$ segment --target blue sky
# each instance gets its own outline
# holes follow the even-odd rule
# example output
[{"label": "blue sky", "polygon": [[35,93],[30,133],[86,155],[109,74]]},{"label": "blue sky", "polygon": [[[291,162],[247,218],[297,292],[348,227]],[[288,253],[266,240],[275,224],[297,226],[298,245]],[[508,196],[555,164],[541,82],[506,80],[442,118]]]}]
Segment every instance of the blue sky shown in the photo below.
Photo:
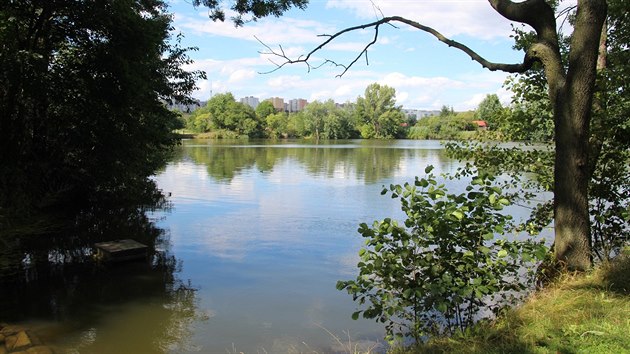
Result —
[{"label": "blue sky", "polygon": [[[206,71],[208,79],[198,83],[199,90],[194,93],[195,98],[206,100],[213,94],[230,92],[238,99],[245,96],[254,96],[263,99],[271,97],[303,98],[309,101],[333,99],[337,102],[355,101],[370,83],[384,84],[396,89],[397,103],[407,108],[434,110],[446,105],[458,111],[474,109],[487,94],[496,93],[507,104],[510,95],[501,88],[507,74],[484,69],[462,52],[448,47],[427,33],[402,25],[381,27],[379,40],[368,52],[369,64],[362,58],[342,77],[336,77],[342,72],[340,68],[326,65],[310,72],[304,64],[294,64],[263,75],[276,67],[270,60],[281,61],[261,52],[268,51],[256,38],[275,50],[282,48],[291,58],[307,53],[322,41],[321,34],[331,34],[344,28],[376,20],[381,13],[387,16],[400,15],[432,27],[448,37],[464,43],[491,61],[514,63],[522,60],[523,53],[512,49],[511,23],[495,13],[486,0],[311,0],[306,10],[292,10],[279,18],[268,18],[237,28],[230,22],[212,22],[205,7],[195,8],[186,0],[170,0],[169,4],[176,30],[184,35],[183,46],[198,46],[198,51],[189,54],[196,61],[190,68]],[[333,59],[342,63],[349,63],[374,36],[373,30],[369,29],[341,37],[325,50],[317,54],[313,65],[323,58]]]}]

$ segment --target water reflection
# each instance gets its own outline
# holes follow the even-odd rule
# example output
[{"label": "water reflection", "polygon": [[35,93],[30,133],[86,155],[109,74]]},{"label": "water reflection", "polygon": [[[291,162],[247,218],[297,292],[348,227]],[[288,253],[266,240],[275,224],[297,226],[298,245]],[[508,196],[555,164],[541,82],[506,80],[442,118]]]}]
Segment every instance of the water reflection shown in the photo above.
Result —
[{"label": "water reflection", "polygon": [[368,184],[392,177],[394,173],[405,167],[402,163],[408,159],[425,159],[431,156],[436,167],[448,168],[454,162],[447,158],[438,142],[413,142],[378,140],[321,141],[316,143],[303,140],[269,141],[222,141],[190,140],[184,142],[184,148],[180,149],[174,162],[189,161],[206,166],[208,175],[218,182],[231,183],[235,177],[250,169],[256,168],[263,173],[271,173],[276,166],[289,159],[299,162],[310,175],[331,178],[352,178],[361,180]]},{"label": "water reflection", "polygon": [[[177,277],[182,265],[171,251],[169,235],[155,226],[142,209],[123,209],[113,210],[91,210],[78,215],[73,226],[51,234],[2,236],[0,246],[0,258],[3,262],[0,280],[0,322],[22,324],[34,331],[45,343],[53,346],[59,353],[158,353],[194,350],[195,346],[191,341],[191,324],[211,317],[212,313],[199,311],[195,287]],[[129,237],[149,246],[149,259],[118,264],[99,264],[92,259],[92,244],[96,242]]]},{"label": "water reflection", "polygon": [[370,320],[353,321],[350,316],[357,306],[350,297],[334,288],[336,281],[356,274],[357,253],[363,242],[357,232],[358,224],[388,217],[402,217],[399,203],[380,194],[383,184],[402,183],[424,173],[425,166],[432,163],[440,173],[451,171],[458,163],[447,158],[439,142],[399,141],[337,141],[317,144],[306,141],[223,141],[191,140],[185,142],[171,164],[156,177],[156,183],[165,191],[172,194],[174,210],[159,224],[170,230],[174,252],[185,261],[182,276],[199,285],[200,308],[212,309],[214,316],[202,324],[197,324],[194,339],[205,352],[285,353],[290,352],[344,352],[329,332],[346,339],[348,330],[353,342],[371,346],[383,339],[384,327]]},{"label": "water reflection", "polygon": [[[452,171],[458,164],[447,158],[438,142],[378,141],[337,141],[325,144],[302,141],[258,141],[238,142],[189,140],[178,149],[174,158],[155,178],[156,185],[172,197],[173,209],[167,212],[147,212],[141,209],[122,210],[94,210],[81,214],[73,227],[60,232],[22,238],[0,238],[0,256],[6,276],[0,282],[0,321],[17,322],[41,327],[44,339],[66,349],[85,353],[244,352],[248,353],[343,352],[331,334],[345,338],[348,331],[353,342],[373,346],[383,337],[384,327],[369,320],[353,321],[350,316],[356,305],[349,296],[335,289],[335,281],[356,275],[357,252],[363,242],[356,230],[359,223],[403,215],[397,202],[379,195],[383,184],[402,183],[422,174],[427,164],[435,165],[438,173]],[[151,247],[151,262],[100,268],[90,261],[91,245],[96,242],[130,237]]]}]

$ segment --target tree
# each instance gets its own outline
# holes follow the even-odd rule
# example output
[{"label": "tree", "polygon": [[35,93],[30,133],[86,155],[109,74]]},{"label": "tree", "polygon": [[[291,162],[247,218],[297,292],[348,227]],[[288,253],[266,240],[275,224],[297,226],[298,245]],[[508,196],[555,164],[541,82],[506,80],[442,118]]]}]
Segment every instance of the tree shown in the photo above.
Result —
[{"label": "tree", "polygon": [[268,114],[265,119],[266,124],[267,136],[271,138],[278,138],[282,136],[287,134],[288,122],[288,117],[287,113],[283,112]]},{"label": "tree", "polygon": [[288,117],[287,132],[288,137],[304,137],[310,134],[307,129],[307,120],[304,111],[299,111],[301,112],[290,113]]},{"label": "tree", "polygon": [[189,122],[188,126],[199,132],[220,131],[226,131],[233,132],[240,136],[257,137],[262,135],[262,121],[257,117],[255,112],[251,107],[236,101],[233,95],[229,93],[218,94],[214,96],[208,101],[206,106],[194,112],[189,118]]},{"label": "tree", "polygon": [[455,113],[453,107],[450,107],[446,105],[443,105],[441,108],[439,115],[439,117],[446,117],[453,116]]},{"label": "tree", "polygon": [[224,129],[233,130],[237,123],[234,118],[235,112],[231,112],[234,107],[235,99],[231,92],[214,95],[206,104],[206,109],[209,115],[210,123],[210,127],[214,130]]},{"label": "tree", "polygon": [[328,113],[328,108],[325,103],[316,100],[310,103],[304,108],[303,112],[304,122],[304,126],[307,133],[317,140],[321,138],[322,131],[324,127],[324,120]]},{"label": "tree", "polygon": [[190,62],[186,48],[179,47],[177,37],[173,42],[169,34],[172,18],[162,1],[117,0],[102,2],[33,0],[29,1],[2,1],[0,8],[0,140],[0,226],[8,226],[21,216],[27,220],[30,216],[89,206],[96,202],[129,203],[136,205],[145,202],[147,196],[158,196],[155,185],[148,177],[164,164],[176,139],[173,130],[179,127],[177,115],[166,108],[165,101],[192,102],[189,97],[196,79],[204,76],[198,72],[187,72],[180,68]]},{"label": "tree", "polygon": [[338,107],[333,100],[327,100],[326,104],[328,108],[328,115],[324,118],[323,135],[325,139],[346,139],[355,138],[359,136],[356,126],[354,110],[354,105],[348,103],[343,107]]},{"label": "tree", "polygon": [[356,105],[357,122],[359,125],[359,129],[363,138],[392,138],[399,137],[401,130],[401,125],[405,118],[399,107],[396,106],[395,95],[395,89],[378,83],[372,83],[365,90],[364,97],[358,97]]},{"label": "tree", "polygon": [[504,111],[503,107],[497,95],[495,94],[491,94],[486,96],[478,106],[473,117],[477,120],[481,120],[486,121],[491,128],[495,128],[500,124],[498,124]]},{"label": "tree", "polygon": [[469,113],[464,112],[464,113],[451,114],[444,116],[433,116],[421,119],[409,130],[408,137],[412,139],[438,139],[442,140],[465,139],[467,138],[467,132],[473,132],[477,129],[477,125],[472,121],[474,120]]},{"label": "tree", "polygon": [[266,119],[269,115],[276,113],[276,111],[271,101],[267,100],[265,100],[258,105],[255,110],[258,119],[262,120]]},{"label": "tree", "polygon": [[[630,73],[627,69],[628,54],[626,49],[630,43],[628,26],[625,20],[626,12],[622,2],[615,0],[609,0],[608,18],[602,32],[597,63],[598,76],[593,106],[593,116],[590,123],[589,140],[589,182],[588,189],[591,226],[591,240],[593,255],[601,261],[606,261],[618,254],[623,246],[630,238],[630,181],[629,177],[630,155],[630,142],[627,138],[630,118],[626,96],[628,80]],[[537,65],[529,71],[508,79],[508,86],[515,93],[512,110],[500,128],[507,137],[528,140],[546,140],[553,137],[553,120],[550,101],[546,93],[548,89],[544,76],[543,68]],[[553,157],[531,156],[531,159],[511,158],[512,161],[520,160],[518,169],[539,165],[552,166]],[[544,190],[548,190],[552,172],[544,168],[535,168],[526,172],[535,172],[536,179],[542,181],[540,187]],[[536,38],[530,33],[518,29],[515,36],[517,48],[526,48]],[[479,164],[481,159],[491,161],[499,152],[494,149],[474,157]],[[560,52],[565,58],[569,50],[570,38],[560,38]],[[544,204],[539,210],[549,210]],[[501,163],[505,167],[510,163]],[[542,216],[538,211],[535,215]]]},{"label": "tree", "polygon": [[591,266],[590,228],[588,207],[589,153],[589,129],[596,74],[596,65],[602,27],[607,14],[607,0],[578,0],[569,52],[566,60],[561,54],[555,14],[551,5],[543,0],[528,0],[521,2],[506,0],[489,0],[490,4],[498,14],[509,20],[531,26],[535,32],[535,40],[525,50],[523,62],[511,64],[490,62],[464,44],[447,38],[434,29],[412,20],[398,16],[385,17],[373,22],[346,28],[331,35],[326,35],[326,40],[308,53],[292,60],[282,52],[270,52],[285,61],[277,65],[276,70],[293,63],[306,63],[310,69],[309,61],[319,50],[346,33],[371,28],[375,31],[374,40],[368,43],[358,55],[347,65],[336,63],[342,67],[341,76],[363,56],[376,41],[380,25],[401,23],[433,35],[440,41],[465,53],[489,70],[499,70],[512,73],[526,72],[536,63],[542,64],[549,97],[554,114],[555,143],[556,151],[554,165],[554,184],[555,258],[569,269],[585,270]]}]

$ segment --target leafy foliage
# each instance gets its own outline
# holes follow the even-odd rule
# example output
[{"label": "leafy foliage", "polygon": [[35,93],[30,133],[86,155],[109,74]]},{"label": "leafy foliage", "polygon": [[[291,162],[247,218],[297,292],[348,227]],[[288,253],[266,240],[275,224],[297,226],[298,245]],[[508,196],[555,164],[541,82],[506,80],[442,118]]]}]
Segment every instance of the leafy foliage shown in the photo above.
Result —
[{"label": "leafy foliage", "polygon": [[[253,22],[261,18],[272,15],[278,17],[291,8],[296,7],[300,9],[306,8],[309,0],[237,0],[232,2],[230,9],[238,14],[231,18],[236,26],[241,26],[247,21],[243,16],[250,16]],[[193,5],[198,6],[202,5],[210,9],[209,17],[215,21],[225,21],[225,11],[220,0],[193,0]]]},{"label": "leafy foliage", "polygon": [[501,119],[501,124],[497,127],[497,131],[501,133],[501,138],[516,141],[525,141],[546,142],[553,141],[554,135],[554,131],[553,110],[549,99],[547,96],[547,87],[543,77],[539,78],[543,71],[534,69],[530,75],[524,75],[509,77],[503,86],[513,93],[512,104],[509,110],[505,110]]},{"label": "leafy foliage", "polygon": [[605,58],[606,65],[600,69],[590,131],[590,156],[591,180],[589,184],[590,208],[592,223],[591,233],[595,256],[601,260],[607,260],[619,253],[622,248],[630,242],[630,69],[628,68],[630,39],[630,26],[628,22],[627,3],[619,0],[610,0],[607,24],[607,45]]},{"label": "leafy foliage", "polygon": [[407,218],[402,225],[389,218],[374,223],[371,227],[364,223],[360,225],[359,232],[366,240],[366,247],[360,250],[359,275],[355,280],[337,282],[337,289],[347,290],[360,305],[367,304],[367,308],[354,313],[352,318],[357,319],[361,315],[386,323],[388,338],[411,336],[418,342],[425,334],[453,333],[462,331],[477,319],[483,306],[487,306],[496,311],[514,298],[514,294],[527,288],[532,278],[522,274],[523,267],[530,265],[532,260],[542,258],[546,252],[545,245],[527,240],[523,241],[504,236],[514,227],[511,216],[501,211],[512,203],[511,197],[499,188],[491,175],[483,173],[474,175],[465,193],[451,194],[431,173],[432,165],[425,170],[428,175],[424,178],[416,178],[413,184],[392,185],[381,192],[399,200]]},{"label": "leafy foliage", "polygon": [[221,131],[221,130],[234,132],[238,136],[257,137],[262,136],[262,121],[258,117],[253,109],[247,105],[236,101],[231,93],[216,94],[207,102],[206,106],[193,112],[193,113],[188,119],[187,124],[188,128],[198,132]]},{"label": "leafy foliage", "polygon": [[501,117],[503,113],[504,109],[498,98],[497,94],[490,94],[485,97],[479,105],[475,113],[474,118],[477,120],[482,120],[487,122],[490,127],[495,127],[499,125]]},{"label": "leafy foliage", "polygon": [[276,111],[271,101],[267,100],[265,100],[258,105],[255,110],[256,114],[259,119],[265,119],[270,115],[276,113]]},{"label": "leafy foliage", "polygon": [[408,138],[413,139],[443,139],[447,140],[454,139],[462,139],[473,136],[477,130],[477,125],[473,122],[473,118],[464,113],[453,114],[427,117],[418,120],[414,127],[410,128],[408,134]]},{"label": "leafy foliage", "polygon": [[363,138],[394,138],[401,137],[402,130],[400,125],[405,122],[405,118],[400,108],[395,105],[395,89],[378,83],[372,83],[365,90],[365,97],[358,97],[356,105],[356,112],[359,129]]},{"label": "leafy foliage", "polygon": [[305,108],[302,116],[304,124],[304,132],[306,136],[310,136],[316,139],[345,139],[357,136],[354,121],[354,116],[350,109],[350,105],[344,108],[337,106],[333,100],[330,99],[324,102],[315,101],[308,104]]},{"label": "leafy foliage", "polygon": [[269,138],[277,138],[285,136],[288,128],[288,115],[283,112],[268,114],[265,119],[266,127],[266,133]]},{"label": "leafy foliage", "polygon": [[99,200],[135,201],[157,195],[154,184],[147,177],[163,164],[176,140],[172,131],[180,126],[176,115],[165,108],[164,101],[188,102],[196,79],[204,75],[199,72],[186,72],[180,67],[191,62],[186,53],[189,48],[181,48],[177,39],[170,41],[171,18],[163,1],[120,0],[92,3],[56,0],[52,1],[4,1],[0,8],[0,151],[0,215],[15,216],[82,206]]}]

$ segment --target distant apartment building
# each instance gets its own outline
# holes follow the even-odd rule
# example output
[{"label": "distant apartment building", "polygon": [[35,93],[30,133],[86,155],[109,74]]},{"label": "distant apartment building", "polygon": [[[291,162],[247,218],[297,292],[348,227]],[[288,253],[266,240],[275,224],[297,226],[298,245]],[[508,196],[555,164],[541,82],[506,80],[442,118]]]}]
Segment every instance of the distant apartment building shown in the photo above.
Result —
[{"label": "distant apartment building", "polygon": [[254,109],[256,109],[259,104],[260,103],[258,97],[248,96],[240,99],[240,102],[249,106],[253,108]]},{"label": "distant apartment building", "polygon": [[303,99],[299,98],[301,99],[293,99],[289,100],[287,112],[298,112],[302,111],[307,104],[307,100]]},{"label": "distant apartment building", "polygon": [[283,98],[277,97],[273,97],[269,99],[276,110],[277,111],[286,111],[284,100]]},{"label": "distant apartment building", "polygon": [[440,114],[440,110],[428,110],[408,109],[404,109],[403,107],[402,112],[409,118],[414,118],[417,120],[427,117],[434,116],[436,116]]}]

